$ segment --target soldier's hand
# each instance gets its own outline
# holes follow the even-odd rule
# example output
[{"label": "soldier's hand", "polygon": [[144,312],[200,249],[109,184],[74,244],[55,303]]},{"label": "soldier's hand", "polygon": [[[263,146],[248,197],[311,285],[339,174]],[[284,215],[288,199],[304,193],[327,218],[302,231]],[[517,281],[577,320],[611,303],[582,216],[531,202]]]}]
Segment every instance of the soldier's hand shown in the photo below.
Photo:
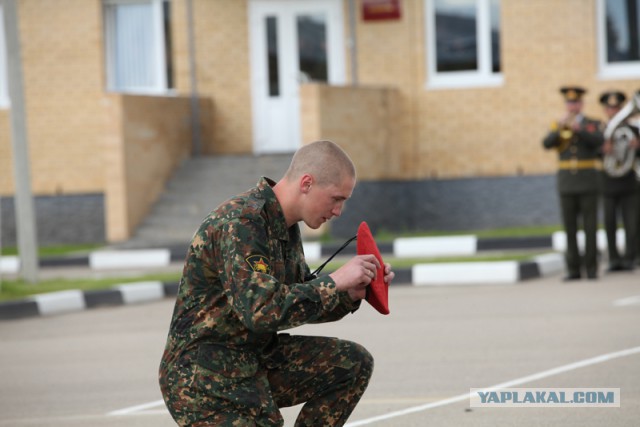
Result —
[{"label": "soldier's hand", "polygon": [[602,146],[602,152],[605,154],[610,154],[612,151],[612,143],[610,139],[606,140]]},{"label": "soldier's hand", "polygon": [[366,288],[376,276],[376,270],[381,267],[376,257],[372,255],[357,255],[348,262],[330,275],[336,284],[336,288],[341,291],[348,291],[351,298],[355,300],[364,298],[366,294]]}]

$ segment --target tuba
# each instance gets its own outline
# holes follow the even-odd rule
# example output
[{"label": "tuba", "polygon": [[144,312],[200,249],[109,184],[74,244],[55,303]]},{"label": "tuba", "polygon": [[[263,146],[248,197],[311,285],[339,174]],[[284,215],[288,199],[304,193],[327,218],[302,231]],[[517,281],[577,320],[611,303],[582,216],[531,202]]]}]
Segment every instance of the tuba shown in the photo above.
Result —
[{"label": "tuba", "polygon": [[640,160],[636,155],[636,148],[631,148],[631,142],[638,137],[638,136],[626,122],[631,117],[640,112],[640,89],[631,99],[610,121],[606,127],[604,134],[605,140],[610,140],[612,145],[612,151],[604,156],[603,164],[603,168],[608,175],[612,177],[620,177],[627,174],[632,168],[636,174],[636,176],[640,181]]}]

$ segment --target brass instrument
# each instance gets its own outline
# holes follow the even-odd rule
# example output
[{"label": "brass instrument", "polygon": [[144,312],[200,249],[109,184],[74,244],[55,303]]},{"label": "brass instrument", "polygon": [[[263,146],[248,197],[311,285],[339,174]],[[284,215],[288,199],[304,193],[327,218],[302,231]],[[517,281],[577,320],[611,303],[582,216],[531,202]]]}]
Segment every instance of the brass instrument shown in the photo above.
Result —
[{"label": "brass instrument", "polygon": [[631,142],[638,137],[628,125],[626,122],[629,118],[640,112],[640,89],[631,99],[608,123],[604,132],[605,141],[611,141],[612,148],[610,153],[604,155],[603,168],[608,175],[614,177],[618,177],[626,175],[632,168],[640,181],[640,160],[636,155],[636,148],[631,148]]},{"label": "brass instrument", "polygon": [[557,148],[558,152],[562,152],[566,150],[570,144],[572,140],[574,135],[573,128],[575,124],[576,120],[576,114],[570,114],[562,120],[553,124],[552,130],[558,130],[560,142]]}]

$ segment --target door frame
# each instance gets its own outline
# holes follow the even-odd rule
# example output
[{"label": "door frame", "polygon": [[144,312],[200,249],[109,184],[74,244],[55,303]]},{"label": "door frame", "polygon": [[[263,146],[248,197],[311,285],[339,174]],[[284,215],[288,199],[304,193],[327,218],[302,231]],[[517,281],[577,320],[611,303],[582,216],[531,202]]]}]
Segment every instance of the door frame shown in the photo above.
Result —
[{"label": "door frame", "polygon": [[[296,12],[311,8],[322,7],[327,13],[327,38],[328,84],[337,85],[346,83],[346,54],[344,38],[344,6],[342,0],[249,0],[248,15],[249,31],[252,116],[253,152],[259,154],[294,152],[301,144],[299,86],[297,63],[297,35],[294,27],[279,31],[278,44],[280,71],[280,84],[281,92],[278,99],[271,99],[268,95],[268,74],[266,34],[263,17],[272,12],[281,16],[295,16]],[[270,125],[277,121],[284,122],[284,117],[278,114],[285,114],[290,125],[288,129],[270,129]],[[290,140],[279,146],[270,142],[276,138],[284,138]],[[271,106],[275,103],[281,103],[285,106],[277,106],[276,111]],[[287,71],[282,68],[287,66],[291,68]],[[290,40],[282,40],[287,36]]]}]

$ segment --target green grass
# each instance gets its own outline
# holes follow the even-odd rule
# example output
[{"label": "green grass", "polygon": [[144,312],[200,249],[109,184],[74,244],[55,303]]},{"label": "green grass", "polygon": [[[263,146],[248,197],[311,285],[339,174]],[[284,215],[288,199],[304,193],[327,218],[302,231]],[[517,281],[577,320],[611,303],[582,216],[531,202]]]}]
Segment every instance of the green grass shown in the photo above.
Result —
[{"label": "green grass", "polygon": [[[38,254],[40,258],[48,258],[87,253],[104,247],[104,245],[94,244],[76,244],[72,245],[43,246],[38,248]],[[17,247],[2,247],[0,255],[5,256],[14,256],[18,254],[18,250]]]},{"label": "green grass", "polygon": [[43,280],[35,284],[31,284],[20,280],[9,280],[3,279],[0,283],[0,301],[5,301],[21,299],[36,294],[67,290],[76,289],[84,291],[109,289],[115,285],[126,283],[144,281],[178,282],[180,279],[180,273],[168,273],[133,277],[114,277],[104,278],[62,279]]}]

